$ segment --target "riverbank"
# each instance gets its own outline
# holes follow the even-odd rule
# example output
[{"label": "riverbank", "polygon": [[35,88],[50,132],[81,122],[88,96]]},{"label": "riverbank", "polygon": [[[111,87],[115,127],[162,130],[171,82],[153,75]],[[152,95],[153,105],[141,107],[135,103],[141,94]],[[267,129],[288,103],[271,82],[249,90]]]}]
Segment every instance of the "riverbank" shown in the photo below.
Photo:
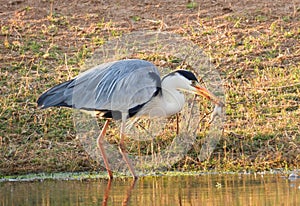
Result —
[{"label": "riverbank", "polygon": [[[0,176],[15,174],[87,171],[91,172],[105,169],[96,160],[90,157],[76,136],[72,110],[62,109],[37,110],[36,101],[39,95],[50,87],[77,75],[87,58],[102,45],[113,39],[134,31],[149,30],[173,32],[187,38],[202,48],[211,60],[224,82],[226,101],[226,119],[223,135],[210,157],[204,161],[199,161],[198,157],[203,139],[199,136],[192,148],[178,163],[172,166],[169,170],[189,171],[194,170],[204,171],[208,170],[246,172],[270,171],[275,168],[283,168],[287,170],[299,169],[300,155],[300,125],[299,121],[300,109],[300,4],[281,0],[269,1],[202,1],[198,3],[188,3],[184,1],[133,1],[120,3],[116,1],[87,1],[79,3],[75,1],[1,1],[0,16],[1,29],[0,38],[0,106]],[[144,55],[145,59],[156,61],[161,59]],[[111,128],[111,135],[115,134],[114,128]]]}]

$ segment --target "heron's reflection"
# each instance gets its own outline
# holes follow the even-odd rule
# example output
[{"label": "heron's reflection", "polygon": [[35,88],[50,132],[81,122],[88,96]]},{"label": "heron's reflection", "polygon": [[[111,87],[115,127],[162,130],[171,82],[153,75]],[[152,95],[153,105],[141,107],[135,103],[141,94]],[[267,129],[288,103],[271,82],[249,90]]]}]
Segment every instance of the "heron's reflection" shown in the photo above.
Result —
[{"label": "heron's reflection", "polygon": [[[128,188],[126,194],[126,195],[123,200],[122,202],[122,206],[127,206],[130,201],[130,199],[132,192],[135,187],[137,180],[138,179],[133,179],[131,184]],[[109,194],[111,190],[113,180],[111,179],[109,179],[107,183],[107,184],[104,194],[102,204],[102,206],[107,206],[108,204]]]},{"label": "heron's reflection", "polygon": [[109,193],[109,192],[111,188],[112,179],[109,179],[104,193],[103,199],[102,206],[106,206],[108,201]]}]

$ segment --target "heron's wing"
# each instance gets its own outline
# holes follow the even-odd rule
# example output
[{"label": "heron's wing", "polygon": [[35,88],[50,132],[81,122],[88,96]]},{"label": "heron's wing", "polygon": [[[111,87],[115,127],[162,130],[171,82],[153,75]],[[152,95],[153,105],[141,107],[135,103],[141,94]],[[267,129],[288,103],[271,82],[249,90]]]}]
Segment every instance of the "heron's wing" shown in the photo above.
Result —
[{"label": "heron's wing", "polygon": [[98,66],[81,74],[77,77],[72,85],[68,86],[73,88],[72,90],[72,100],[68,99],[72,102],[73,107],[77,108],[101,110],[108,110],[126,112],[130,109],[139,107],[149,101],[154,96],[158,94],[161,88],[161,81],[158,70],[152,63],[141,60],[122,60],[111,63],[103,64]]}]

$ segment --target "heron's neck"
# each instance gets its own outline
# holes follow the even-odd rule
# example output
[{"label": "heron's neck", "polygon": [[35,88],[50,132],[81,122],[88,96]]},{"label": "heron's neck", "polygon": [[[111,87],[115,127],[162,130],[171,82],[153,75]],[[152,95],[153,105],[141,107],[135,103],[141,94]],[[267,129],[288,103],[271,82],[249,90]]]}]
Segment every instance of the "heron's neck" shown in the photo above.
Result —
[{"label": "heron's neck", "polygon": [[170,116],[179,112],[183,108],[185,100],[184,95],[177,89],[181,87],[180,86],[178,82],[171,77],[168,77],[164,78],[161,85],[161,90],[162,88],[161,94],[156,96],[149,102],[145,105],[143,109],[138,115],[142,116],[155,117],[165,117]]},{"label": "heron's neck", "polygon": [[160,99],[161,103],[166,114],[168,116],[178,113],[182,109],[184,105],[185,99],[184,95],[178,90],[178,82],[170,79],[169,78],[165,78],[162,82],[162,95]]}]

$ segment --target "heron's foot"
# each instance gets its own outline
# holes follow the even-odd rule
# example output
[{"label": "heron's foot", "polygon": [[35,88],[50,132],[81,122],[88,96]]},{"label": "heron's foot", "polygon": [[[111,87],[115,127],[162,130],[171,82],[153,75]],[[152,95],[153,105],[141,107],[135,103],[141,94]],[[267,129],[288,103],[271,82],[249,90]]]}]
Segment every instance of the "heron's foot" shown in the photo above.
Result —
[{"label": "heron's foot", "polygon": [[113,178],[113,174],[111,170],[107,170],[109,178],[109,180],[112,180]]}]

